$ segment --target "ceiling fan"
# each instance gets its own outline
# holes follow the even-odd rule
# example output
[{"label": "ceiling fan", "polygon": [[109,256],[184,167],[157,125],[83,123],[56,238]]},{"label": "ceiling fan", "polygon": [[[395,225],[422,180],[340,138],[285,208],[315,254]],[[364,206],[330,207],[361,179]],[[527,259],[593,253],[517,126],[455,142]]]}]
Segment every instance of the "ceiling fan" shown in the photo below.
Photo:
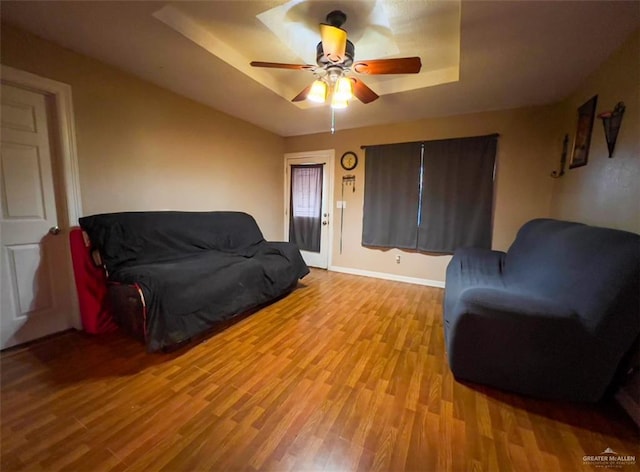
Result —
[{"label": "ceiling fan", "polygon": [[316,48],[316,66],[307,64],[292,64],[254,61],[249,64],[254,67],[259,67],[311,71],[317,79],[292,99],[293,103],[307,99],[315,102],[324,103],[331,94],[331,108],[345,108],[353,95],[366,105],[380,97],[362,81],[349,73],[353,72],[372,75],[387,74],[409,74],[418,73],[422,67],[420,57],[410,57],[386,59],[368,60],[354,62],[355,48],[353,43],[347,39],[347,32],[340,27],[346,22],[346,14],[338,10],[334,10],[327,15],[325,23],[320,23],[320,33],[321,39]]}]

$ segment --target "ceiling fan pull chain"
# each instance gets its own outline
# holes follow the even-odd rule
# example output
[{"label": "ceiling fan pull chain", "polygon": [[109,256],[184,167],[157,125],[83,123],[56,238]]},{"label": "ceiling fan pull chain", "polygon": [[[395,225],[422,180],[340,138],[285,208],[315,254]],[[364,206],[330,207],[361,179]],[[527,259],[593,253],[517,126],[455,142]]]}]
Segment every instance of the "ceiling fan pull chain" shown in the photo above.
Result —
[{"label": "ceiling fan pull chain", "polygon": [[335,134],[335,111],[333,107],[331,107],[331,133],[332,135]]}]

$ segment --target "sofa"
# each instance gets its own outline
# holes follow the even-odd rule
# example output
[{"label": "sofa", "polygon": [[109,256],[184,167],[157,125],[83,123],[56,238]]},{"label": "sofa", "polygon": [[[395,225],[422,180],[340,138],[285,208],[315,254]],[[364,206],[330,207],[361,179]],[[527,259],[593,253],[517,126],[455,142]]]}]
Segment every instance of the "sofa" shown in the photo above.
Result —
[{"label": "sofa", "polygon": [[[309,270],[295,244],[287,242],[266,242],[253,216],[240,212],[197,212],[152,211],[102,214],[79,218],[80,227],[86,233],[93,259],[105,268],[106,294],[100,302],[108,305],[108,311],[120,328],[143,339],[149,352],[169,349],[189,341],[239,314],[246,313],[284,296],[295,288],[299,279],[308,274]],[[81,294],[83,283],[76,270],[76,283]],[[74,267],[79,266],[74,255]]]},{"label": "sofa", "polygon": [[537,219],[524,224],[507,252],[468,248],[458,249],[447,267],[444,302],[444,329],[448,361],[455,378],[539,398],[575,401],[596,402],[607,392],[622,361],[640,334],[640,236],[634,233],[551,219]]}]

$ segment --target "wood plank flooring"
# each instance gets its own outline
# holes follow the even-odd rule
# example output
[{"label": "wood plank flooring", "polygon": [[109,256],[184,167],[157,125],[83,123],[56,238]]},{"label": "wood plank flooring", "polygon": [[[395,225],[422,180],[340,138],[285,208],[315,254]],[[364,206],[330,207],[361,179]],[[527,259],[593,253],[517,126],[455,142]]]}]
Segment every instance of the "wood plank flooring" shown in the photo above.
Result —
[{"label": "wood plank flooring", "polygon": [[640,436],[635,426],[615,404],[607,402],[594,406],[540,401],[454,381],[444,351],[440,289],[314,270],[292,294],[199,343],[169,354],[146,354],[143,345],[119,333],[98,337],[72,332],[1,354],[1,470],[138,471],[569,471],[595,470],[595,466],[583,464],[583,455],[597,455],[609,447],[620,454],[640,456]]}]

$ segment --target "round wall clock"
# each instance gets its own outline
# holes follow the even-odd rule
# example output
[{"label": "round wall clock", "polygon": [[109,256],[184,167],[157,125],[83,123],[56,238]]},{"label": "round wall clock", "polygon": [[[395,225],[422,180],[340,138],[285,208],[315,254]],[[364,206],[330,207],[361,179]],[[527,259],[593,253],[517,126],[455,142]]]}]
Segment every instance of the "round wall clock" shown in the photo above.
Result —
[{"label": "round wall clock", "polygon": [[344,169],[349,171],[355,169],[358,163],[358,159],[356,153],[349,151],[343,154],[340,161],[341,165]]}]

